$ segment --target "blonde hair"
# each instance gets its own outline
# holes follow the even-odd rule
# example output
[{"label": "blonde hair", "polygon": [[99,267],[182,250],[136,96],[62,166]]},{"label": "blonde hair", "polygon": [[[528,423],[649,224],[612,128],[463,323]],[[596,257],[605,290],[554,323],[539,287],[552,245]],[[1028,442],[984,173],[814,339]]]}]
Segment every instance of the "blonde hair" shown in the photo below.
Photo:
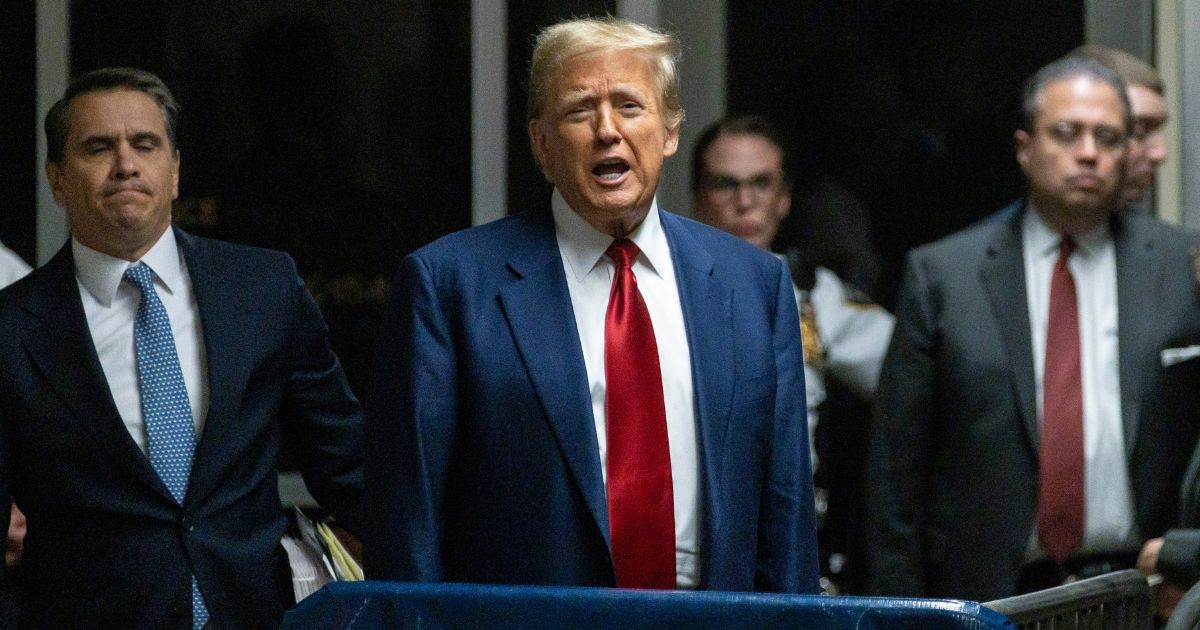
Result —
[{"label": "blonde hair", "polygon": [[644,51],[650,55],[663,113],[663,119],[668,129],[678,129],[685,116],[679,97],[679,82],[676,64],[680,56],[680,47],[676,36],[627,20],[609,16],[601,18],[580,18],[561,22],[544,29],[536,36],[530,66],[528,106],[528,121],[541,115],[549,98],[550,85],[556,73],[574,56],[600,51],[625,50]]}]

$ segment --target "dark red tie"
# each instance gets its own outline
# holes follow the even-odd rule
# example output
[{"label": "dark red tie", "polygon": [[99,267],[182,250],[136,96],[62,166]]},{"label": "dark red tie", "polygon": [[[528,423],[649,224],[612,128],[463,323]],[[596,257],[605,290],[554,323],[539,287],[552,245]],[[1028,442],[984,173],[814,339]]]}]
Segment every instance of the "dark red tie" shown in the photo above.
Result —
[{"label": "dark red tie", "polygon": [[639,251],[636,245],[628,239],[616,239],[606,252],[616,266],[605,322],[606,427],[607,443],[607,490],[613,563],[618,587],[670,589],[675,587],[675,542],[672,479],[662,380],[653,326],[631,266]]},{"label": "dark red tie", "polygon": [[1043,384],[1043,417],[1039,457],[1040,463],[1038,514],[1039,543],[1060,565],[1082,543],[1084,530],[1084,430],[1079,325],[1076,287],[1067,264],[1074,247],[1072,239],[1064,237],[1060,246],[1060,253],[1052,274]]}]

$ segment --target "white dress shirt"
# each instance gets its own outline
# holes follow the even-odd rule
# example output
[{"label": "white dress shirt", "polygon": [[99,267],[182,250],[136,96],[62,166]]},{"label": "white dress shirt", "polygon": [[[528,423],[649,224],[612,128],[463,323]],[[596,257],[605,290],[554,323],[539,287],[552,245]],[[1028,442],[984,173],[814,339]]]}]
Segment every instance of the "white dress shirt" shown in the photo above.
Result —
[{"label": "white dress shirt", "polygon": [[30,267],[25,261],[12,251],[0,244],[0,289],[23,277],[31,271]]},{"label": "white dress shirt", "polygon": [[[134,341],[134,323],[141,296],[137,288],[121,280],[125,270],[134,263],[98,252],[85,246],[73,238],[71,243],[78,285],[91,336],[118,412],[131,436],[143,453],[148,453]],[[152,270],[157,293],[168,314],[199,442],[208,406],[209,396],[205,351],[199,314],[186,264],[179,250],[173,230],[169,228],[141,260]]]},{"label": "white dress shirt", "polygon": [[[695,588],[699,581],[698,544],[700,522],[698,448],[689,347],[670,248],[662,228],[655,199],[646,218],[627,236],[642,250],[632,265],[639,289],[647,306],[655,334],[662,376],[673,485],[677,586],[681,588]],[[570,208],[556,189],[551,197],[556,233],[586,367],[602,471],[606,481],[605,318],[615,267],[605,253],[614,238],[595,229]]]},{"label": "white dress shirt", "polygon": [[[1110,227],[1106,224],[1074,237],[1077,247],[1067,262],[1076,286],[1079,314],[1084,430],[1085,480],[1085,528],[1083,544],[1076,554],[1136,551],[1139,547],[1127,461],[1120,395],[1116,258]],[[1051,278],[1058,255],[1062,235],[1051,229],[1031,207],[1025,214],[1023,225],[1023,251],[1037,393],[1037,409],[1040,424],[1043,414],[1043,385]],[[1037,544],[1036,523],[1027,560],[1047,557]]]}]

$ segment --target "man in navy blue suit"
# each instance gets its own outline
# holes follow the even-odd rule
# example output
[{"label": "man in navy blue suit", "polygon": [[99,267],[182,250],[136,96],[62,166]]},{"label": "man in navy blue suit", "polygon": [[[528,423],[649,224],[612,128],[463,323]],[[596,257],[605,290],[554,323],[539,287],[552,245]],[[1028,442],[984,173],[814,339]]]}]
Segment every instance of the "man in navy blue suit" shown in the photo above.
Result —
[{"label": "man in navy blue suit", "polygon": [[171,206],[178,193],[180,159],[174,130],[179,107],[160,79],[145,71],[118,68],[93,71],[76,79],[46,116],[47,174],[56,201],[66,209],[72,238],[50,262],[0,293],[0,476],[0,507],[17,502],[29,520],[22,561],[23,627],[105,628],[275,627],[292,597],[286,558],[279,543],[286,526],[276,481],[277,458],[285,444],[314,495],[348,527],[356,530],[361,489],[361,413],[328,343],[325,323],[287,255],[194,237],[171,227]]},{"label": "man in navy blue suit", "polygon": [[531,66],[528,133],[538,163],[555,188],[549,206],[450,235],[408,256],[400,266],[394,299],[381,336],[367,418],[367,519],[364,525],[364,554],[368,579],[816,593],[818,583],[799,324],[788,273],[781,261],[725,233],[660,210],[654,197],[663,161],[676,151],[682,118],[675,65],[678,45],[672,37],[630,22],[609,18],[569,21],[547,28],[538,37]]}]

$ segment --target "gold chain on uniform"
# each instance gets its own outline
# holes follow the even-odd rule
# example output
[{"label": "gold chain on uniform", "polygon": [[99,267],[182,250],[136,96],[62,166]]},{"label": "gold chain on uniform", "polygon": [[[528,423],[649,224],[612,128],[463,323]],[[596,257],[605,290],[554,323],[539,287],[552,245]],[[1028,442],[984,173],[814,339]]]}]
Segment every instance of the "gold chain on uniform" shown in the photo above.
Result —
[{"label": "gold chain on uniform", "polygon": [[800,325],[804,358],[806,362],[818,371],[825,370],[826,354],[819,335],[814,306],[806,296],[800,302]]}]

